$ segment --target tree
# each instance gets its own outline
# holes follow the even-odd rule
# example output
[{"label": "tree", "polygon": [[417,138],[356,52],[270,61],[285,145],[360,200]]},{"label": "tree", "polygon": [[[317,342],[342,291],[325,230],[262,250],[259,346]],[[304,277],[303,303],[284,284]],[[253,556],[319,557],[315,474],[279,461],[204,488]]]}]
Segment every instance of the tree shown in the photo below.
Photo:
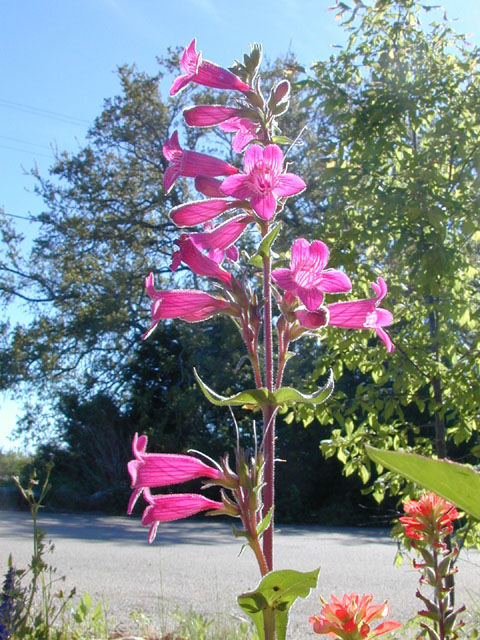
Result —
[{"label": "tree", "polygon": [[[387,360],[381,346],[374,347],[366,331],[364,335],[327,328],[315,375],[322,376],[331,365],[340,381],[333,399],[313,412],[320,423],[333,425],[332,435],[320,445],[325,455],[339,457],[347,474],[357,472],[366,483],[372,471],[363,449],[365,441],[382,448],[402,448],[477,462],[480,455],[478,433],[480,290],[478,282],[480,157],[478,100],[480,96],[479,51],[451,30],[446,17],[423,28],[424,14],[430,10],[414,0],[377,0],[371,4],[337,2],[337,13],[351,34],[347,46],[327,61],[314,64],[313,73],[298,84],[311,92],[306,104],[314,121],[318,113],[326,114],[330,134],[317,153],[329,160],[308,195],[313,203],[328,203],[315,228],[315,236],[334,243],[336,255],[356,282],[353,288],[369,297],[368,284],[382,274],[389,286],[387,305],[394,311],[396,322],[392,329],[396,350]],[[373,493],[380,502],[386,491],[399,492],[401,481],[391,473],[382,473],[374,482]],[[312,419],[312,411],[305,407],[297,415],[306,422]]]}]

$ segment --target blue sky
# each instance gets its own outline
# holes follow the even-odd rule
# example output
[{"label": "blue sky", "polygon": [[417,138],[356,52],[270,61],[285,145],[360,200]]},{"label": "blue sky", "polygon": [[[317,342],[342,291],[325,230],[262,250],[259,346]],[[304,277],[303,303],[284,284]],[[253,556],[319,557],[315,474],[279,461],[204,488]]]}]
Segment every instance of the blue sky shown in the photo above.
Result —
[{"label": "blue sky", "polygon": [[[266,56],[274,58],[291,50],[304,65],[325,58],[332,54],[332,45],[344,43],[345,37],[328,8],[335,0],[177,0],[171,3],[164,0],[24,0],[2,3],[2,19],[0,25],[0,176],[0,205],[9,214],[19,217],[42,211],[42,201],[32,193],[34,182],[27,172],[35,165],[44,176],[53,160],[52,148],[74,152],[81,147],[89,125],[101,111],[104,99],[115,95],[120,91],[115,69],[120,65],[135,63],[140,70],[153,73],[157,70],[156,56],[164,54],[169,46],[186,45],[194,35],[205,58],[227,67],[246,50],[250,42],[262,42]],[[471,34],[470,39],[474,44],[480,45],[480,2],[476,0],[439,0],[451,19],[458,18],[454,26],[460,32]],[[17,404],[5,396],[0,396],[0,449],[18,445],[6,438],[15,425]],[[17,218],[18,227],[30,238],[36,233],[23,219]]]}]

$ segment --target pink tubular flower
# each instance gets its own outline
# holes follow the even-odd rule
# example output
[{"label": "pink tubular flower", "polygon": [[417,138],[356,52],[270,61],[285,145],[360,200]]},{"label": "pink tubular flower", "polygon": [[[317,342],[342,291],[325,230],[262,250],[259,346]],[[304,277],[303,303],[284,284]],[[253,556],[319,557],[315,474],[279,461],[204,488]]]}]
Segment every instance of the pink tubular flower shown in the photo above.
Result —
[{"label": "pink tubular flower", "polygon": [[180,61],[180,65],[184,74],[175,79],[170,90],[170,95],[174,95],[180,91],[191,82],[210,87],[220,89],[244,91],[250,91],[251,87],[239,79],[236,75],[229,71],[220,67],[213,63],[202,59],[202,54],[196,52],[196,40],[195,37],[184,51]]},{"label": "pink tubular flower", "polygon": [[175,454],[152,454],[146,453],[147,439],[145,435],[140,436],[136,433],[133,439],[132,446],[133,454],[135,459],[128,462],[128,469],[131,479],[131,488],[134,489],[128,505],[127,514],[131,513],[138,498],[145,488],[160,487],[186,482],[201,477],[216,479],[222,476],[221,471],[205,464],[194,456]]},{"label": "pink tubular flower", "polygon": [[198,249],[208,251],[208,257],[218,264],[221,264],[225,256],[235,261],[238,257],[238,251],[228,251],[234,249],[233,245],[243,233],[248,224],[254,220],[252,216],[241,214],[214,228],[208,229],[209,224],[205,225],[207,230],[203,232],[189,234],[189,237]]},{"label": "pink tubular flower", "polygon": [[235,152],[240,153],[246,147],[248,143],[255,139],[263,140],[264,136],[260,126],[258,123],[253,122],[247,118],[237,117],[232,117],[221,124],[219,128],[226,132],[236,132],[232,142],[232,147]]},{"label": "pink tubular flower", "polygon": [[328,324],[328,312],[326,308],[321,307],[315,311],[308,311],[303,309],[293,312],[302,327],[311,330],[315,330],[324,327]]},{"label": "pink tubular flower", "polygon": [[284,197],[300,193],[306,186],[303,180],[297,175],[290,173],[283,173],[283,153],[278,145],[270,144],[263,149],[257,145],[253,145],[247,149],[244,158],[244,175],[231,175],[223,181],[221,189],[227,195],[242,199],[250,199],[251,206],[261,219],[271,220],[275,214],[277,197]]},{"label": "pink tubular flower", "polygon": [[142,518],[142,523],[144,526],[151,525],[148,538],[149,545],[154,541],[159,523],[171,521],[186,518],[206,510],[224,510],[224,505],[220,502],[214,501],[199,494],[174,494],[152,495],[147,487],[144,490],[144,496],[149,504],[144,511]]},{"label": "pink tubular flower", "polygon": [[388,353],[391,353],[395,348],[393,343],[389,336],[383,328],[391,324],[393,320],[393,314],[389,311],[378,307],[381,301],[387,294],[387,285],[383,279],[379,278],[377,283],[370,283],[376,294],[376,298],[364,299],[356,301],[335,303],[327,306],[329,313],[329,325],[346,328],[374,329],[378,335],[384,342]]},{"label": "pink tubular flower", "polygon": [[218,263],[202,253],[201,249],[198,248],[193,240],[187,234],[183,234],[180,238],[174,242],[180,247],[172,256],[171,270],[174,271],[180,266],[181,262],[185,263],[195,274],[218,279],[231,289],[232,275],[224,270]]},{"label": "pink tubular flower", "polygon": [[407,500],[404,504],[404,510],[407,515],[399,518],[399,520],[405,528],[405,534],[412,539],[420,541],[426,545],[438,547],[444,547],[443,539],[453,532],[453,521],[459,518],[459,514],[457,510],[453,505],[431,491],[430,493],[422,495],[418,501],[412,500]]},{"label": "pink tubular flower", "polygon": [[309,244],[306,239],[300,238],[295,241],[292,247],[290,269],[285,268],[277,269],[272,272],[272,278],[276,284],[285,290],[299,297],[309,311],[316,311],[323,302],[323,292],[335,293],[351,291],[351,281],[342,271],[332,269],[324,270],[329,258],[329,250],[323,242],[316,240]]},{"label": "pink tubular flower", "polygon": [[205,176],[199,176],[195,178],[195,189],[204,195],[210,198],[223,198],[226,196],[221,189],[222,181],[218,179]]},{"label": "pink tubular flower", "polygon": [[242,109],[218,105],[201,105],[187,108],[183,112],[184,118],[188,126],[203,127],[207,127],[219,124],[239,116],[243,111]]},{"label": "pink tubular flower", "polygon": [[228,210],[238,208],[239,206],[239,201],[235,201],[224,199],[210,199],[204,200],[196,201],[177,206],[171,210],[170,215],[171,220],[179,227],[185,227],[194,226],[212,220]]},{"label": "pink tubular flower", "polygon": [[195,177],[199,175],[204,175],[212,177],[219,176],[229,176],[238,173],[238,169],[224,161],[206,154],[188,150],[183,150],[179,143],[177,130],[176,130],[163,146],[163,155],[170,163],[164,174],[164,186],[167,194],[171,189],[175,182],[180,176],[189,177]]},{"label": "pink tubular flower", "polygon": [[379,605],[372,605],[373,595],[365,595],[360,598],[357,594],[346,595],[340,600],[331,595],[332,602],[328,603],[322,599],[324,606],[320,614],[309,618],[309,622],[313,625],[314,632],[318,634],[324,634],[330,637],[348,640],[370,639],[399,628],[402,623],[395,621],[387,621],[380,624],[375,629],[371,629],[371,622],[380,618],[386,618],[389,614],[389,607],[386,601]]},{"label": "pink tubular flower", "polygon": [[212,296],[204,291],[194,290],[182,290],[160,291],[156,290],[154,286],[154,277],[151,272],[145,281],[147,293],[153,301],[151,306],[152,318],[152,323],[150,327],[141,339],[147,339],[152,333],[160,321],[166,319],[177,318],[189,322],[197,322],[205,320],[217,314],[230,308],[231,304],[225,300]]}]

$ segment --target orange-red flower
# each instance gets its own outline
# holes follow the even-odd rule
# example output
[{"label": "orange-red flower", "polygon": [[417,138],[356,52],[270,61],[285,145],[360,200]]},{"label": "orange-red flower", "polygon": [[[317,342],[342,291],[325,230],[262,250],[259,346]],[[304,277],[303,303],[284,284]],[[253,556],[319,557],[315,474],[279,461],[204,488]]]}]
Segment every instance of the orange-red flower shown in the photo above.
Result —
[{"label": "orange-red flower", "polygon": [[377,605],[372,605],[373,595],[360,596],[356,594],[345,594],[341,601],[332,595],[331,598],[332,602],[328,603],[322,599],[324,606],[320,614],[309,618],[309,622],[313,625],[314,632],[318,634],[324,634],[330,637],[345,640],[356,640],[371,639],[400,627],[401,623],[393,620],[383,622],[372,630],[371,623],[375,620],[387,617],[389,613],[389,607],[387,602]]},{"label": "orange-red flower", "polygon": [[422,496],[418,501],[414,500],[409,500],[404,503],[404,510],[407,515],[399,518],[399,520],[405,528],[405,534],[412,539],[420,541],[427,545],[432,545],[436,547],[444,547],[443,539],[453,531],[453,521],[459,517],[459,513],[453,505],[434,493],[431,492]]}]

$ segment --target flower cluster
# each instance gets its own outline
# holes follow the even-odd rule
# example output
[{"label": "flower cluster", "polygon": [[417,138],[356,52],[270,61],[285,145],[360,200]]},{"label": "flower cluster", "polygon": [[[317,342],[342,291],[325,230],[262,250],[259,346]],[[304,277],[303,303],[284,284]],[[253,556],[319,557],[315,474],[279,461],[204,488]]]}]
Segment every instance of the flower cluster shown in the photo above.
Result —
[{"label": "flower cluster", "polygon": [[459,513],[453,505],[434,493],[423,494],[418,501],[411,499],[406,501],[403,506],[404,510],[407,515],[398,518],[404,527],[406,536],[414,540],[416,545],[427,546],[444,549],[445,545],[444,538],[453,532],[453,522],[459,518]]},{"label": "flower cluster", "polygon": [[[300,194],[307,187],[302,178],[286,169],[283,151],[274,141],[273,131],[278,130],[276,118],[288,108],[290,86],[286,79],[274,87],[268,100],[233,73],[203,59],[193,39],[184,52],[180,64],[184,74],[174,81],[171,91],[172,96],[191,82],[210,87],[237,92],[234,105],[195,105],[184,110],[184,119],[189,126],[202,127],[220,126],[223,130],[235,133],[232,143],[234,151],[240,152],[245,149],[242,170],[218,158],[202,153],[182,149],[177,131],[164,143],[163,152],[169,163],[164,176],[165,191],[169,192],[179,177],[194,178],[195,188],[204,198],[178,205],[170,213],[171,220],[181,229],[203,225],[203,231],[182,233],[176,242],[178,249],[173,253],[171,269],[175,270],[183,263],[195,274],[213,280],[217,295],[195,290],[156,291],[151,273],[146,280],[147,293],[152,299],[152,325],[143,336],[148,338],[161,319],[178,318],[190,322],[201,321],[220,313],[232,316],[239,326],[251,356],[261,325],[251,326],[252,308],[257,305],[243,284],[230,273],[238,260],[237,242],[251,224],[256,224],[263,238],[282,210],[288,197]],[[350,278],[340,270],[327,268],[329,253],[327,246],[318,239],[310,243],[304,238],[299,238],[292,245],[290,268],[281,267],[272,271],[272,282],[287,293],[278,302],[283,317],[281,342],[285,345],[302,334],[320,329],[327,325],[345,328],[373,329],[385,343],[388,352],[393,351],[394,345],[384,328],[393,322],[392,313],[378,306],[387,293],[387,285],[381,277],[372,286],[376,294],[374,298],[324,305],[324,294],[349,292],[351,288]],[[233,210],[243,212],[219,223],[214,221]],[[253,81],[259,62],[259,58],[250,70],[249,78]]]},{"label": "flower cluster", "polygon": [[360,596],[356,594],[346,595],[340,600],[332,595],[330,604],[322,599],[323,607],[320,614],[310,617],[309,621],[313,626],[314,633],[324,634],[334,638],[339,638],[343,640],[358,640],[374,638],[401,627],[401,623],[393,620],[382,622],[372,630],[371,623],[379,619],[386,618],[389,614],[389,607],[387,602],[377,605],[372,604],[373,596],[369,595]]},{"label": "flower cluster", "polygon": [[130,475],[132,492],[126,513],[131,514],[138,497],[143,494],[148,504],[143,514],[142,525],[150,525],[148,543],[154,542],[159,522],[176,520],[188,517],[205,510],[213,510],[226,513],[224,503],[211,500],[200,494],[184,494],[180,493],[152,495],[150,489],[179,484],[198,478],[207,478],[224,482],[228,482],[226,477],[220,469],[209,466],[193,456],[176,454],[152,454],[146,452],[147,436],[135,434],[132,445],[134,459],[128,463],[128,470]]}]

